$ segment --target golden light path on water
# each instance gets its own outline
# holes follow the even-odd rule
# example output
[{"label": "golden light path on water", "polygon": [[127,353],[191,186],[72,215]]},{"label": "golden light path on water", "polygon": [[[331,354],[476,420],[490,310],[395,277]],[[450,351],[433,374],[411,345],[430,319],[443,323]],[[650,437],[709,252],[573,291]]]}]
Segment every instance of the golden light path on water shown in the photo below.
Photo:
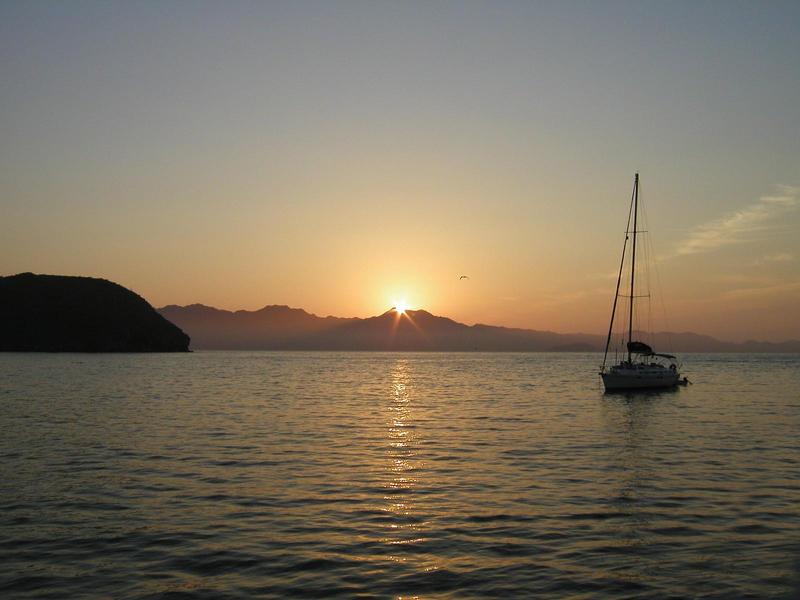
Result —
[{"label": "golden light path on water", "polygon": [[[391,388],[388,406],[387,423],[387,478],[385,495],[386,511],[396,517],[396,522],[391,524],[385,542],[392,545],[418,544],[425,541],[424,531],[427,523],[416,518],[413,493],[418,482],[418,476],[425,463],[419,458],[419,434],[414,423],[413,388],[410,362],[405,359],[398,359],[392,368],[391,375]],[[436,564],[423,559],[426,564],[419,566],[426,571],[436,569]],[[390,559],[397,562],[406,562],[409,558],[392,553]]]}]

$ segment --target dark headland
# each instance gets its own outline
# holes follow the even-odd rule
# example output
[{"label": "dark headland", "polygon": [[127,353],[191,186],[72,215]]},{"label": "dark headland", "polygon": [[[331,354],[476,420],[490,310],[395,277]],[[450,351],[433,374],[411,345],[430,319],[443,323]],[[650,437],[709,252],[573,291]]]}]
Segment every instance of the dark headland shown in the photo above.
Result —
[{"label": "dark headland", "polygon": [[0,351],[73,352],[188,352],[190,338],[182,330],[162,316],[144,299],[128,289],[107,280],[94,278],[25,273],[0,278]]}]

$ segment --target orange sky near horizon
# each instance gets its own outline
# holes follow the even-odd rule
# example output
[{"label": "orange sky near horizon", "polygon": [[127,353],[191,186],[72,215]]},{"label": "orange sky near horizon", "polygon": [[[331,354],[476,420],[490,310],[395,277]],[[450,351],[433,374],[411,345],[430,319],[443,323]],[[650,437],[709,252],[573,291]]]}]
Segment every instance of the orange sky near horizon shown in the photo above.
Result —
[{"label": "orange sky near horizon", "polygon": [[[42,253],[42,265],[54,272],[107,277],[137,291],[155,305],[201,303],[229,310],[254,310],[268,304],[287,304],[321,315],[366,317],[382,313],[398,301],[470,324],[481,323],[566,332],[604,333],[608,322],[632,182],[617,182],[615,198],[610,197],[588,211],[590,221],[599,223],[613,214],[614,222],[586,233],[584,241],[575,244],[568,234],[572,215],[566,215],[540,228],[532,222],[508,220],[490,230],[491,215],[471,224],[461,224],[461,231],[446,230],[442,216],[431,215],[427,223],[414,223],[413,212],[400,209],[396,221],[382,229],[365,214],[346,235],[336,235],[343,222],[360,219],[354,215],[329,213],[331,227],[318,229],[328,233],[302,243],[303,252],[276,262],[274,257],[289,254],[302,233],[287,231],[280,250],[264,250],[256,232],[258,220],[239,222],[239,244],[233,244],[233,226],[229,243],[206,245],[202,236],[183,235],[171,254],[162,255],[159,248],[142,246],[139,260],[126,259],[125,245],[94,239],[98,254],[90,262],[105,267],[83,270],[75,267],[74,255],[54,260],[51,252]],[[710,221],[685,233],[668,226],[663,228],[677,237],[658,255],[650,273],[654,284],[657,272],[667,318],[663,318],[660,296],[654,296],[652,327],[657,330],[693,331],[732,340],[757,339],[779,340],[800,337],[800,285],[793,283],[794,255],[782,254],[777,249],[791,247],[793,232],[786,220],[797,219],[798,189],[783,188],[723,218]],[[664,223],[664,210],[652,210],[644,176],[642,199],[648,213],[650,238],[658,235],[652,216]],[[639,259],[647,259],[640,239]]]},{"label": "orange sky near horizon", "polygon": [[[237,218],[215,234],[216,242],[210,245],[195,221],[182,235],[164,245],[137,244],[135,237],[148,235],[144,228],[132,230],[129,239],[118,239],[113,228],[85,228],[80,251],[60,254],[57,247],[67,242],[56,227],[31,250],[25,261],[2,259],[5,274],[22,271],[106,277],[134,290],[155,305],[201,303],[229,310],[253,310],[268,304],[288,304],[320,315],[369,316],[382,313],[398,301],[467,323],[481,323],[567,332],[603,333],[607,327],[626,218],[630,181],[617,182],[617,195],[588,210],[587,221],[605,224],[584,233],[580,243],[568,236],[572,215],[565,214],[543,226],[510,217],[499,224],[491,215],[448,229],[445,214],[417,224],[407,212],[383,228],[368,214],[343,235],[338,228],[353,216],[329,214],[331,227],[321,226],[315,239],[305,239],[301,231],[284,230],[282,239],[260,240],[257,219]],[[800,337],[800,286],[798,282],[793,222],[797,220],[797,191],[791,190],[782,203],[757,202],[681,234],[673,227],[663,228],[676,239],[655,248],[667,320],[654,321],[655,329],[704,333],[731,340],[758,339],[780,340]],[[658,238],[659,230],[650,223],[651,236]],[[776,215],[760,215],[762,205]],[[741,222],[756,219],[757,228]],[[617,218],[611,223],[605,211]],[[664,211],[655,211],[664,222]],[[747,217],[754,209],[758,217]]]}]

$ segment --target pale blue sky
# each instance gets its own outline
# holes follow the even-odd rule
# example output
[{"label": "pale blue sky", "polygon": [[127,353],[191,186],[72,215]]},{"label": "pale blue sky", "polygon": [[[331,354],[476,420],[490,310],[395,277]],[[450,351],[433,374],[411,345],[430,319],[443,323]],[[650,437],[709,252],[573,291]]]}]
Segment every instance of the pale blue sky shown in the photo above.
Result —
[{"label": "pale blue sky", "polygon": [[[236,309],[286,302],[325,314],[362,315],[380,312],[392,295],[463,320],[563,330],[602,330],[610,300],[602,274],[613,271],[633,172],[640,169],[656,248],[666,259],[660,268],[669,290],[673,326],[735,338],[800,336],[800,281],[796,202],[764,203],[759,199],[800,184],[800,2],[361,2],[210,3],[191,2],[1,2],[0,12],[0,199],[0,272],[36,271],[106,276],[138,291],[155,304],[201,302]],[[736,215],[762,203],[772,211],[737,229]],[[472,289],[450,289],[450,275],[473,272]],[[728,238],[697,246],[703,227]],[[756,293],[759,302],[730,299]]]}]

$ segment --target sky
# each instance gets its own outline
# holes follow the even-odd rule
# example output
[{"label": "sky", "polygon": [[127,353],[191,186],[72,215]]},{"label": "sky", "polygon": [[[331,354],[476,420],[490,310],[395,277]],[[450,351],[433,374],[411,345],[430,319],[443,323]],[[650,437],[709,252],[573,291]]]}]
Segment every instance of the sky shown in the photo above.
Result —
[{"label": "sky", "polygon": [[31,272],[104,277],[132,289],[155,305],[201,303],[227,309],[256,309],[268,304],[289,304],[321,315],[366,316],[382,313],[398,301],[458,320],[566,332],[604,333],[608,323],[635,171],[640,173],[652,277],[651,301],[661,313],[653,328],[704,333],[730,340],[800,338],[800,3],[794,2],[72,2],[3,2],[0,12],[0,275]]}]

